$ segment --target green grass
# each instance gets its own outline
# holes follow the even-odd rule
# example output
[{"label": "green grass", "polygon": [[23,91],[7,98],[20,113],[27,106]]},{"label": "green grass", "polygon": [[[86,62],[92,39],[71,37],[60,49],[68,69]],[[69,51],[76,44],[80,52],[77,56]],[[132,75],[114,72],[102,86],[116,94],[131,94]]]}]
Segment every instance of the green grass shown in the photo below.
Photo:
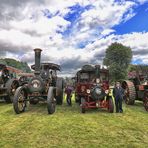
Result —
[{"label": "green grass", "polygon": [[14,112],[11,104],[0,103],[0,148],[44,148],[48,147],[63,148],[97,148],[101,147],[106,148],[144,148],[148,147],[148,113],[145,111],[141,102],[136,102],[135,106],[123,106],[124,112],[123,114],[109,113],[104,110],[88,110],[85,114],[81,114],[79,106],[73,102],[73,106],[71,107],[67,106],[64,100],[64,104],[61,106],[57,106],[55,114],[51,115],[47,114],[46,104],[42,104],[34,105],[29,106],[26,112],[22,114],[16,115]]}]

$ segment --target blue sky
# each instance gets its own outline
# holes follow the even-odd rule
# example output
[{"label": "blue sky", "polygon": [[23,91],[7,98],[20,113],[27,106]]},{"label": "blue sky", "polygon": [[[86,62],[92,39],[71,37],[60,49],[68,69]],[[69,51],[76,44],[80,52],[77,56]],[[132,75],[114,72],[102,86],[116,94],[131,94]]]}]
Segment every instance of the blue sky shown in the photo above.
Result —
[{"label": "blue sky", "polygon": [[80,18],[82,13],[86,11],[91,9],[93,6],[91,5],[87,5],[83,7],[78,4],[75,5],[70,7],[69,6],[70,12],[64,16],[64,20],[65,18],[66,20],[71,22],[71,25],[62,33],[64,36],[68,36],[73,32],[73,28],[76,24]]},{"label": "blue sky", "polygon": [[135,16],[131,18],[131,19],[126,22],[124,22],[112,28],[115,29],[116,33],[117,34],[121,34],[121,35],[126,33],[137,32],[148,32],[148,3],[144,3],[143,5],[138,6],[134,8]]},{"label": "blue sky", "polygon": [[28,0],[20,2],[16,0],[10,1],[1,1],[0,8],[0,57],[4,58],[7,57],[14,58],[18,60],[25,61],[31,64],[34,62],[33,54],[33,49],[37,47],[43,49],[42,56],[42,60],[45,61],[54,62],[60,64],[63,68],[63,74],[72,74],[84,64],[88,63],[95,64],[102,64],[106,49],[111,43],[116,42],[122,43],[123,45],[131,47],[133,54],[132,64],[148,64],[148,14],[148,0],[76,0],[49,0],[51,1],[44,0]]},{"label": "blue sky", "polygon": [[[116,25],[110,29],[112,29],[114,30],[116,35],[120,35],[127,34],[134,32],[148,32],[148,2],[145,3],[141,5],[138,5],[133,7],[133,13],[135,13],[133,17],[127,21],[125,23],[124,21],[117,25]],[[72,34],[73,33],[73,29],[77,22],[81,16],[82,13],[93,8],[93,6],[92,5],[88,5],[84,7],[81,7],[81,6],[77,4],[69,8],[72,10],[65,16],[64,17],[65,19],[71,22],[71,25],[63,32],[61,32],[64,37],[68,37],[67,36]],[[83,41],[83,42],[78,44],[80,48],[84,48],[88,43],[87,41]],[[96,30],[96,35],[98,35],[97,32],[97,27]],[[128,12],[124,14],[127,15],[128,13]]]}]

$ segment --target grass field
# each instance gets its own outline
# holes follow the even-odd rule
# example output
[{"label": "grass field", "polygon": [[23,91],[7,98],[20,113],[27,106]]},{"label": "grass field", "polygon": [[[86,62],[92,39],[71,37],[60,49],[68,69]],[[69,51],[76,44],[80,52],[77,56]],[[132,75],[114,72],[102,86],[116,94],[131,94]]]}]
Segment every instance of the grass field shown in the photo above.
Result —
[{"label": "grass field", "polygon": [[81,114],[80,111],[79,106],[73,102],[73,106],[71,107],[67,106],[64,100],[64,104],[61,106],[57,106],[56,113],[52,115],[47,114],[46,104],[40,104],[32,106],[33,105],[29,106],[26,112],[22,114],[16,115],[14,112],[11,104],[0,103],[0,148],[44,148],[48,147],[61,148],[100,148],[98,147],[107,148],[144,148],[148,147],[148,113],[144,109],[141,102],[136,102],[135,106],[123,106],[124,112],[123,114],[115,113],[111,114],[105,111],[99,110],[88,110],[85,114]]}]

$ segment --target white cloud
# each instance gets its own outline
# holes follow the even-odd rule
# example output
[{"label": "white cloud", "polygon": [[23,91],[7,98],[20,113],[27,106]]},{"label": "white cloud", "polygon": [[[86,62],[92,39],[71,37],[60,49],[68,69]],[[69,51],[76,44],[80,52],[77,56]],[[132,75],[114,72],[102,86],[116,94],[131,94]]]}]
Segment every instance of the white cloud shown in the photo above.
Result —
[{"label": "white cloud", "polygon": [[86,11],[82,13],[80,18],[76,25],[73,29],[73,35],[76,36],[72,39],[74,43],[81,42],[82,42],[85,40],[88,42],[95,41],[96,37],[98,39],[104,36],[114,32],[115,31],[111,29],[112,27],[128,20],[134,16],[135,14],[132,9],[133,6],[137,5],[137,4],[131,1],[125,1],[118,3],[120,2],[115,3],[114,0],[103,0],[95,1],[95,0],[92,2],[93,1],[89,1],[93,8]]},{"label": "white cloud", "polygon": [[24,46],[29,45],[34,45],[38,44],[37,41],[38,41],[38,37],[36,37],[32,38],[30,35],[23,33],[18,30],[0,30],[0,40],[3,41],[7,41],[12,44],[16,46],[22,46],[26,45]]},{"label": "white cloud", "polygon": [[125,22],[129,20],[137,14],[134,12],[133,13],[133,9],[130,9],[127,15],[125,16],[123,21]]},{"label": "white cloud", "polygon": [[43,14],[40,14],[36,20],[36,18],[31,19],[27,19],[20,21],[10,21],[10,23],[11,27],[17,30],[19,29],[21,31],[34,31],[38,33],[39,35],[54,34],[56,31],[61,30],[59,31],[63,31],[67,28],[66,27],[71,23],[62,18],[64,17],[57,16],[50,18],[52,19],[48,19],[48,18],[43,16]]},{"label": "white cloud", "polygon": [[148,32],[143,32],[139,33],[135,32],[136,33],[121,35],[122,36],[118,36],[118,39],[119,41],[127,46],[130,46],[133,50],[134,51],[145,49],[148,49],[148,44],[147,40],[148,36]]},{"label": "white cloud", "polygon": [[114,32],[116,31],[112,29],[106,29],[104,30],[100,33],[104,36]]},{"label": "white cloud", "polygon": [[[148,32],[140,32],[138,33],[136,32],[131,34],[117,35],[111,35],[105,38],[98,40],[92,44],[90,44],[86,47],[87,51],[93,50],[94,57],[96,54],[100,55],[98,54],[102,55],[110,44],[114,42],[117,42],[122,43],[122,44],[131,48],[133,52],[133,60],[140,59],[142,60],[144,64],[148,64],[148,58],[147,60],[148,52],[148,44],[147,40],[148,36]],[[99,56],[98,57],[99,59]]]},{"label": "white cloud", "polygon": [[124,14],[131,9],[134,4],[135,6],[135,3],[128,1],[123,2],[125,3],[119,4],[121,3],[116,3],[112,0],[108,0],[106,1],[100,0],[102,1],[96,1],[93,3],[94,9],[91,9],[83,13],[82,16],[80,23],[84,24],[82,25],[87,25],[95,27],[100,25],[103,28],[111,27],[115,25],[120,23],[122,21],[123,17]]},{"label": "white cloud", "polygon": [[[135,14],[133,7],[138,5],[136,2],[142,3],[147,1],[139,0],[135,2],[129,1],[114,2],[114,0],[59,0],[47,0],[37,1],[38,3],[29,0],[24,2],[24,4],[18,5],[17,0],[15,5],[9,4],[5,2],[5,4],[1,10],[3,11],[3,15],[0,14],[1,19],[0,22],[0,45],[1,49],[0,50],[4,55],[29,62],[31,64],[34,60],[34,56],[33,49],[38,47],[43,49],[42,55],[42,59],[46,61],[48,60],[51,61],[56,62],[59,64],[65,61],[75,59],[82,64],[84,62],[101,62],[103,56],[108,45],[115,41],[120,42],[127,46],[130,46],[135,54],[134,58],[142,58],[144,62],[148,61],[146,57],[147,54],[144,55],[140,52],[136,52],[139,50],[143,51],[147,50],[148,44],[146,40],[148,37],[148,33],[136,33],[121,35],[115,35],[115,30],[112,29],[112,27],[128,20],[132,18]],[[64,19],[64,16],[71,12],[70,7],[78,4],[82,7],[86,6],[91,5],[91,9],[84,11],[76,21],[72,30],[71,34],[67,37],[60,33],[65,31],[71,24],[71,22]],[[82,49],[77,45],[83,42],[88,42],[85,48]],[[47,10],[50,16],[49,18],[45,17],[43,11]],[[79,63],[74,66],[79,66]],[[8,54],[4,54],[5,51]]]}]

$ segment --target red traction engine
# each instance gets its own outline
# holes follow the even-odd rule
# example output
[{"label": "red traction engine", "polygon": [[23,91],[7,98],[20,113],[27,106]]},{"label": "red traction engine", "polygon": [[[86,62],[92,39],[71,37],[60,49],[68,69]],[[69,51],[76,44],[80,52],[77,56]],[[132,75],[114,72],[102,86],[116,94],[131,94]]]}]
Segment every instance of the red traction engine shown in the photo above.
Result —
[{"label": "red traction engine", "polygon": [[103,68],[101,70],[100,65],[84,65],[77,73],[75,79],[75,88],[76,102],[79,102],[80,104],[82,114],[83,113],[85,113],[86,109],[100,108],[104,108],[108,110],[108,112],[113,113],[114,109],[114,105],[112,96],[110,95],[109,84],[109,72],[108,70]]}]

